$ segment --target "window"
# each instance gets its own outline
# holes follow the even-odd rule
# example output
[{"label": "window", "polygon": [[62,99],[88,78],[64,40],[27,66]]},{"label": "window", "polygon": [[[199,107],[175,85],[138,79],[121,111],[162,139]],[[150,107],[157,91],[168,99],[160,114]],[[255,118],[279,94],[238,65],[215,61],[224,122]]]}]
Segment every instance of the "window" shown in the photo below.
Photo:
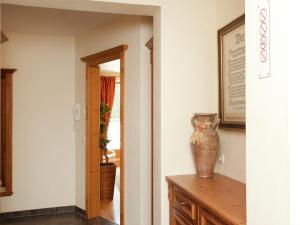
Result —
[{"label": "window", "polygon": [[115,87],[115,93],[113,106],[109,124],[108,131],[108,138],[110,141],[107,147],[108,149],[112,150],[116,150],[120,149],[120,104],[120,83],[118,82]]}]

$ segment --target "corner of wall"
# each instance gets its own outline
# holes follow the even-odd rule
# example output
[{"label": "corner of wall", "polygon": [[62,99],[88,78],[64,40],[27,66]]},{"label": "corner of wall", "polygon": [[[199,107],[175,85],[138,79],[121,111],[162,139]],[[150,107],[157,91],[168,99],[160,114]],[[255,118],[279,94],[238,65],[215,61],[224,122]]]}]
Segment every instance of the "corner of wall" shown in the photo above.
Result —
[{"label": "corner of wall", "polygon": [[[240,181],[244,183],[246,182],[246,138],[245,131],[239,131],[219,129],[220,143],[220,154],[223,154],[225,159],[224,164],[217,162],[216,171],[232,178]],[[237,18],[245,12],[245,0],[229,0],[225,1],[221,0],[217,0],[216,11],[216,38],[217,36],[217,30],[223,27],[232,21]]]}]

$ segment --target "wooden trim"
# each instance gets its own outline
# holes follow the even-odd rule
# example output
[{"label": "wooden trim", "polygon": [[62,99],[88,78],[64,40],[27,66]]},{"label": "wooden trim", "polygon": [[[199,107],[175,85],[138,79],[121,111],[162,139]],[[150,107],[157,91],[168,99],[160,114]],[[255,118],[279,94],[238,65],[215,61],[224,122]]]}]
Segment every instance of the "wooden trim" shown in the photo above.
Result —
[{"label": "wooden trim", "polygon": [[88,56],[81,58],[82,61],[88,63],[86,64],[97,66],[100,64],[104,63],[118,59],[122,58],[121,57],[122,52],[126,51],[128,48],[128,46],[126,45],[122,45],[115,47],[98,53],[92,54]]},{"label": "wooden trim", "polygon": [[99,91],[100,81],[100,72],[98,66],[91,66],[87,64],[86,67],[86,113],[86,177],[86,210],[88,219],[93,218],[99,216],[100,202],[100,156],[99,135],[100,113]]},{"label": "wooden trim", "polygon": [[1,31],[1,44],[9,40],[5,34]]},{"label": "wooden trim", "polygon": [[3,192],[0,192],[0,197],[5,197],[14,195],[13,194],[13,192],[11,191],[7,191]]},{"label": "wooden trim", "polygon": [[12,159],[13,155],[12,148],[12,132],[13,126],[12,128],[13,120],[12,116],[13,104],[13,83],[12,74],[17,70],[13,69],[1,69],[1,175],[3,183],[5,188],[5,192],[0,193],[0,196],[8,196],[13,194],[13,190],[12,171],[13,167],[12,166]]},{"label": "wooden trim", "polygon": [[153,50],[153,36],[145,45],[148,49]]},{"label": "wooden trim", "polygon": [[125,124],[124,120],[125,116],[124,117],[125,107],[125,52],[123,51],[120,56],[120,95],[121,93],[120,100],[120,133],[121,131],[120,138],[120,150],[121,148],[120,157],[120,187],[121,185],[120,192],[120,223],[121,225],[125,225],[125,173],[125,148],[124,144],[125,136]]},{"label": "wooden trim", "polygon": [[[100,210],[100,196],[98,199],[99,204],[93,204],[92,199],[95,199],[95,196],[91,196],[91,190],[97,191],[96,190],[100,184],[100,150],[95,152],[96,155],[91,154],[91,144],[99,143],[99,135],[95,135],[95,131],[91,128],[93,123],[95,123],[94,119],[96,114],[100,114],[100,107],[99,96],[100,82],[94,81],[89,82],[88,77],[87,78],[87,117],[87,122],[86,135],[87,144],[86,155],[87,160],[86,171],[87,175],[86,184],[87,188],[86,195],[86,204],[87,218],[93,218],[99,216]],[[120,140],[121,144],[120,165],[121,170],[120,179],[120,219],[121,225],[125,225],[125,160],[124,133],[125,129],[124,124],[125,91],[125,52],[129,47],[126,45],[121,45],[117,47],[84,57],[80,60],[86,62],[87,68],[97,68],[99,69],[99,78],[100,74],[99,64],[101,64],[113,60],[120,59],[120,76],[121,82],[120,87],[121,91],[120,108],[120,125],[121,133]],[[93,157],[99,158],[99,162],[98,167],[92,168],[92,163]],[[92,176],[91,171],[98,175]],[[87,70],[87,77],[89,73],[88,69]],[[88,92],[94,93],[93,95]],[[99,94],[95,94],[96,91]],[[100,192],[100,185],[99,190]]]},{"label": "wooden trim", "polygon": [[5,68],[1,69],[1,76],[5,75],[6,74],[12,74],[18,70],[15,69],[14,69]]},{"label": "wooden trim", "polygon": [[153,47],[153,37],[144,45],[150,50],[150,54],[151,72],[151,224],[153,224],[154,218],[154,195],[153,197],[154,189],[154,145],[154,103],[153,92],[154,94],[153,88],[154,90],[154,73],[153,62],[154,64],[153,58],[154,54]]}]

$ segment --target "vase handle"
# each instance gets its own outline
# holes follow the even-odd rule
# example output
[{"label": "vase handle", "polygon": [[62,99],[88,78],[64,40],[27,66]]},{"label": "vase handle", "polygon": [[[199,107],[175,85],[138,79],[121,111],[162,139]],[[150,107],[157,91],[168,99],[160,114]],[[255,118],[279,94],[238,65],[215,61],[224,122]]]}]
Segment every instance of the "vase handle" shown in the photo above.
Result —
[{"label": "vase handle", "polygon": [[196,122],[195,121],[195,120],[197,116],[195,115],[194,115],[191,120],[191,123],[194,128],[198,127],[197,126]]},{"label": "vase handle", "polygon": [[220,124],[220,120],[221,121],[219,116],[217,114],[214,118],[214,120],[212,122],[212,128],[214,129],[218,128],[216,127]]}]

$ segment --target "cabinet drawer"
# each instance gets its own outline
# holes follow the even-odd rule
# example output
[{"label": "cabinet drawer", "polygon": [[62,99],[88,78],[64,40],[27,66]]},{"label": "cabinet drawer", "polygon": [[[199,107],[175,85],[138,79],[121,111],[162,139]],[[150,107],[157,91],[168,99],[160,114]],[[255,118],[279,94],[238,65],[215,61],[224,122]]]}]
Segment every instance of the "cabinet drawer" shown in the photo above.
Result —
[{"label": "cabinet drawer", "polygon": [[171,221],[170,221],[171,223],[169,224],[174,225],[192,225],[191,223],[184,218],[185,217],[181,215],[177,210],[173,208],[171,212]]},{"label": "cabinet drawer", "polygon": [[207,212],[205,210],[201,212],[199,218],[199,225],[229,225],[223,222],[213,215],[211,213]]},{"label": "cabinet drawer", "polygon": [[187,196],[179,189],[175,187],[174,186],[173,200],[173,204],[175,208],[189,219],[195,223],[197,218],[197,204],[191,199]]}]

